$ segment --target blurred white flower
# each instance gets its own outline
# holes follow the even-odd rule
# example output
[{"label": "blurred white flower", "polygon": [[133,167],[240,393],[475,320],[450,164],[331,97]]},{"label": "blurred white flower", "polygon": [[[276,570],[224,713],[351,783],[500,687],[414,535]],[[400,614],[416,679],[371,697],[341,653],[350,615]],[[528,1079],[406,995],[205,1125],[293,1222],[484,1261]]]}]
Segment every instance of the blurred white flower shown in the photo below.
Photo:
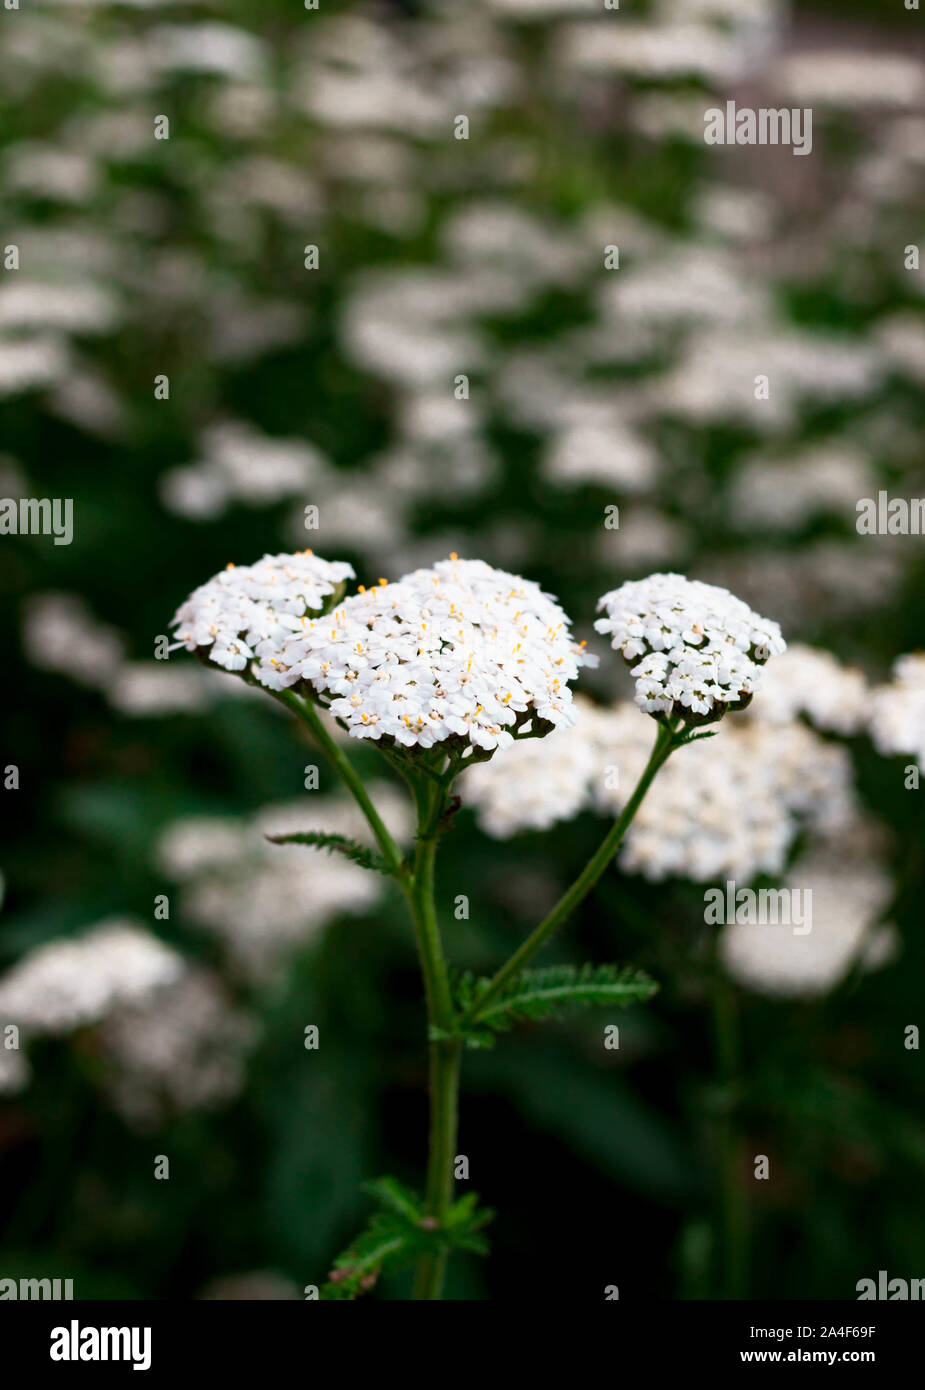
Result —
[{"label": "blurred white flower", "polygon": [[464,803],[475,809],[481,829],[494,838],[505,838],[523,831],[544,830],[561,821],[570,819],[587,805],[589,786],[597,768],[593,742],[583,734],[585,702],[578,696],[574,703],[578,722],[575,728],[558,728],[545,738],[514,743],[490,761],[476,765],[465,772],[458,786]]},{"label": "blurred white flower", "polygon": [[502,18],[508,16],[521,20],[543,20],[565,14],[577,14],[599,15],[601,8],[600,0],[484,0],[488,8],[499,13]]},{"label": "blurred white flower", "polygon": [[856,668],[845,666],[829,652],[800,644],[793,644],[768,667],[762,678],[760,693],[751,709],[753,717],[786,724],[804,713],[816,728],[846,736],[856,734],[866,722],[871,706],[871,690],[865,674]]},{"label": "blurred white flower", "polygon": [[600,73],[615,72],[652,79],[674,79],[688,76],[724,82],[734,74],[739,64],[740,51],[732,37],[706,25],[677,23],[663,26],[627,21],[621,18],[617,24],[603,19],[591,24],[574,23],[563,26],[558,50],[561,62],[582,72]]},{"label": "blurred white flower", "polygon": [[615,486],[621,492],[636,493],[648,490],[654,482],[656,471],[655,450],[613,409],[596,410],[591,408],[580,418],[560,430],[551,439],[544,454],[544,468],[551,481],[559,485],[590,483]]},{"label": "blurred white flower", "polygon": [[26,656],[33,665],[45,670],[60,672],[85,685],[100,687],[112,680],[122,660],[124,643],[115,629],[98,621],[78,596],[64,593],[48,593],[34,596],[25,607],[22,635]]},{"label": "blurred white flower", "polygon": [[357,278],[341,310],[341,335],[347,354],[360,366],[411,387],[443,386],[452,381],[463,362],[469,372],[481,364],[485,351],[481,337],[468,321],[474,308],[461,277],[429,268],[405,268],[387,274],[371,271]]},{"label": "blurred white flower", "polygon": [[163,662],[125,662],[118,670],[106,691],[109,701],[119,712],[129,716],[142,717],[200,710],[212,701],[212,689],[205,670]]},{"label": "blurred white flower", "polygon": [[387,27],[355,14],[337,17],[312,44],[309,59],[296,77],[296,93],[303,110],[323,126],[335,129],[393,130],[417,137],[430,137],[451,125],[453,117],[445,75],[442,86],[420,64],[421,55]]},{"label": "blurred white flower", "polygon": [[877,324],[876,335],[888,359],[896,371],[905,375],[918,384],[925,384],[925,329],[918,314],[907,312],[889,316]]},{"label": "blurred white flower", "polygon": [[[869,343],[846,337],[781,327],[756,325],[753,329],[710,327],[694,332],[684,344],[678,364],[649,385],[651,408],[655,413],[681,416],[689,421],[740,420],[759,430],[771,431],[793,424],[803,400],[813,400],[815,404],[863,398],[879,386],[884,374],[882,355]],[[756,395],[756,380],[765,376],[774,387],[767,394]]]},{"label": "blurred white flower", "polygon": [[470,399],[459,399],[445,390],[432,389],[411,394],[401,407],[400,432],[412,442],[442,442],[476,432],[482,424],[482,412],[478,404]]},{"label": "blurred white flower", "polygon": [[725,968],[734,979],[754,991],[781,998],[819,995],[832,990],[856,963],[870,969],[887,963],[895,954],[897,938],[890,928],[877,928],[877,921],[891,899],[892,887],[888,873],[876,859],[862,860],[823,850],[807,857],[785,878],[785,887],[792,891],[811,892],[811,931],[796,935],[790,925],[733,923],[723,927],[718,947]]},{"label": "blurred white flower", "polygon": [[120,315],[115,298],[112,293],[90,283],[77,284],[27,281],[0,286],[0,332],[12,329],[39,330],[58,330],[80,334],[90,334],[110,331],[118,321]]},{"label": "blurred white flower", "polygon": [[620,506],[620,528],[613,532],[603,530],[598,547],[601,565],[612,569],[617,566],[630,571],[644,569],[653,564],[676,562],[684,556],[690,545],[689,535],[683,524],[653,507],[633,503],[626,507]]},{"label": "blurred white flower", "polygon": [[116,1109],[133,1124],[143,1127],[158,1123],[172,1111],[213,1109],[236,1097],[244,1082],[244,1061],[257,1036],[255,1022],[246,1014],[232,1006],[217,977],[205,969],[192,968],[157,993],[151,1000],[115,1011],[101,1026],[98,1040],[110,1065],[105,1085]]},{"label": "blurred white flower", "polygon": [[[675,876],[703,883],[730,876],[747,883],[760,874],[781,873],[801,827],[824,839],[849,827],[858,815],[850,757],[844,747],[829,743],[801,724],[766,724],[748,717],[722,726],[716,738],[686,747],[662,767],[629,829],[619,856],[620,867],[655,881]],[[467,771],[460,784],[463,800],[475,809],[481,828],[496,838],[548,827],[587,808],[613,818],[623,809],[652,751],[652,727],[630,703],[603,710],[578,699],[576,727],[499,752],[490,762]]]},{"label": "blurred white flower", "polygon": [[200,435],[201,461],[168,471],[161,479],[162,496],[169,509],[207,520],[222,513],[233,499],[249,506],[267,506],[287,497],[303,495],[320,477],[326,465],[319,451],[299,440],[274,438],[263,434],[243,422],[230,421],[212,425]]},{"label": "blurred white flower", "polygon": [[95,164],[86,154],[37,142],[21,142],[9,147],[6,157],[4,183],[9,193],[20,193],[65,203],[81,204],[91,200],[98,187],[98,174]]},{"label": "blurred white flower", "polygon": [[611,301],[613,312],[623,317],[657,323],[675,329],[682,324],[742,324],[751,320],[762,322],[770,312],[770,296],[766,285],[749,275],[722,249],[677,245],[665,249],[664,259],[628,265],[603,291],[604,302]]},{"label": "blurred white flower", "polygon": [[833,440],[830,444],[814,446],[783,462],[761,455],[744,460],[734,478],[729,490],[729,513],[731,521],[740,528],[751,530],[758,526],[783,530],[799,529],[821,513],[834,513],[841,516],[854,516],[857,499],[875,493],[874,473],[868,461],[855,447]]},{"label": "blurred white flower", "polygon": [[51,336],[17,337],[7,341],[0,341],[0,397],[45,387],[64,378],[68,371],[69,365],[65,343],[60,338]]},{"label": "blurred white flower", "polygon": [[132,919],[107,919],[80,937],[52,941],[29,952],[0,977],[0,1018],[16,1024],[31,1034],[55,1034],[99,1022],[116,1008],[148,1000],[154,992],[178,979],[184,966],[180,957]]},{"label": "blurred white flower", "polygon": [[118,394],[102,375],[92,368],[81,368],[76,365],[51,391],[47,400],[48,408],[52,413],[89,433],[104,439],[117,439],[125,436],[128,413]]},{"label": "blurred white flower", "polygon": [[[728,877],[747,883],[760,874],[781,874],[801,827],[823,838],[847,826],[857,814],[851,759],[843,746],[829,743],[800,724],[771,725],[749,719],[722,726],[716,737],[683,749],[664,765],[636,815],[619,856],[620,868],[656,880],[676,876],[707,883]],[[650,752],[649,739],[640,749],[625,739],[630,716],[624,715],[622,731],[605,723],[599,731],[601,764],[619,768],[619,783],[611,790],[606,777],[599,775],[595,796],[597,807],[614,816],[626,802]]]},{"label": "blurred white flower", "polygon": [[188,23],[161,25],[148,30],[146,40],[149,61],[155,70],[219,74],[243,81],[266,81],[268,76],[264,42],[254,34],[241,28],[222,23]]},{"label": "blurred white flower", "polygon": [[[191,816],[168,826],[157,846],[157,860],[164,872],[181,883],[180,912],[221,940],[238,970],[259,982],[272,978],[290,953],[314,939],[334,916],[367,912],[381,900],[386,880],[337,855],[299,844],[271,844],[265,836],[311,831],[339,834],[370,844],[370,829],[355,804],[343,794],[332,796],[316,794],[294,802],[268,806],[246,820]],[[406,843],[412,833],[407,800],[388,784],[374,781],[366,788],[398,843]]]},{"label": "blurred white flower", "polygon": [[780,60],[771,76],[772,83],[785,99],[796,104],[842,106],[850,108],[870,106],[895,106],[918,107],[925,101],[925,64],[913,58],[895,54],[831,49],[792,54]]},{"label": "blurred white flower", "polygon": [[574,284],[589,268],[590,254],[567,228],[549,226],[512,202],[471,202],[454,210],[443,227],[442,238],[453,260],[471,269],[493,267],[533,290],[547,286],[566,286]]},{"label": "blurred white flower", "polygon": [[[775,202],[771,194],[741,185],[704,184],[695,194],[691,211],[693,219],[708,234],[718,235],[736,242],[751,243],[763,241],[772,234],[776,224]],[[698,97],[698,137],[702,140],[703,126],[703,101]]]},{"label": "blurred white flower", "polygon": [[911,653],[899,657],[894,666],[892,683],[875,690],[870,713],[870,730],[875,746],[882,755],[906,754],[914,757],[920,769],[925,770],[925,653]]}]

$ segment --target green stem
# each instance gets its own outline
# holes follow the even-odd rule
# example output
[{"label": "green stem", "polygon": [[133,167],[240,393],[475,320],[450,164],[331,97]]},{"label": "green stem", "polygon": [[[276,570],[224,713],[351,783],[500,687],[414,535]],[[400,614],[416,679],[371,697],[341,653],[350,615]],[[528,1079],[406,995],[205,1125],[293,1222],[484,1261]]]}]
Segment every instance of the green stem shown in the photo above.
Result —
[{"label": "green stem", "polygon": [[[430,1112],[428,1164],[425,1205],[429,1217],[442,1226],[451,1202],[458,1119],[458,1106],[462,1040],[453,1036],[456,1017],[435,909],[434,872],[440,820],[445,811],[450,778],[411,780],[418,810],[417,843],[413,864],[409,867],[377,812],[355,768],[330,733],[316,707],[290,690],[273,694],[305,724],[357,802],[371,828],[380,849],[407,898],[412,914],[425,989],[430,1039],[429,1044]],[[412,1292],[415,1299],[436,1300],[441,1296],[447,1258],[446,1250],[420,1257]]]},{"label": "green stem", "polygon": [[683,740],[683,736],[669,724],[659,724],[656,740],[648,762],[623,810],[586,866],[545,918],[493,977],[487,988],[461,1017],[460,1024],[465,1025],[476,1020],[516,974],[528,963],[579,904],[601,876],[620,844],[655,776],[670,754]]},{"label": "green stem", "polygon": [[[414,787],[418,812],[417,845],[412,866],[408,865],[378,814],[355,768],[328,731],[316,707],[289,690],[275,696],[307,726],[359,805],[390,868],[403,889],[412,914],[425,989],[429,1031],[433,1035],[429,1042],[430,1108],[428,1167],[425,1204],[428,1215],[440,1226],[444,1221],[451,1201],[458,1118],[458,1104],[462,1041],[449,1035],[455,1032],[455,1014],[436,913],[434,887],[434,870],[440,818],[445,813],[449,780],[424,779]],[[415,1278],[413,1298],[437,1300],[441,1295],[447,1257],[446,1251],[421,1257]]]},{"label": "green stem", "polygon": [[[430,1110],[428,1156],[425,1203],[427,1214],[439,1226],[444,1223],[452,1198],[453,1167],[457,1141],[459,1086],[462,1049],[461,1038],[445,1036],[455,1031],[455,1014],[436,913],[434,887],[434,870],[439,820],[445,809],[446,790],[429,782],[418,793],[418,839],[409,898],[414,919],[426,996],[429,1028],[429,1100]],[[446,1250],[420,1257],[415,1275],[412,1297],[417,1300],[438,1300],[441,1296],[447,1258]]]},{"label": "green stem", "polygon": [[[452,1199],[453,1168],[455,1159],[458,1122],[458,1107],[462,1049],[461,1039],[430,1041],[429,1048],[430,1123],[426,1200],[427,1213],[439,1224],[443,1223]],[[415,1274],[412,1297],[417,1300],[440,1300],[447,1260],[447,1250],[425,1255],[420,1258]]]},{"label": "green stem", "polygon": [[300,699],[292,690],[271,693],[305,724],[359,805],[392,872],[401,883],[407,879],[407,867],[401,853],[374,806],[355,768],[329,731],[315,706],[309,701]]},{"label": "green stem", "polygon": [[418,799],[418,837],[408,895],[415,927],[428,1007],[429,1023],[437,1029],[451,1029],[454,1019],[454,1013],[448,975],[436,915],[434,888],[434,875],[437,839],[434,823],[434,803],[443,798],[431,788],[425,787]]},{"label": "green stem", "polygon": [[741,1143],[737,1132],[736,1113],[740,1070],[738,1008],[733,986],[723,975],[718,962],[714,962],[713,993],[713,1014],[717,1067],[721,1083],[721,1108],[719,1116],[721,1297],[727,1300],[740,1300],[746,1296],[748,1249],[748,1223],[747,1194],[743,1179]]},{"label": "green stem", "polygon": [[[654,777],[669,755],[687,736],[673,724],[660,724],[651,756],[627,804],[592,859],[550,913],[504,965],[471,1009],[460,1018],[454,1007],[436,913],[434,885],[435,855],[453,773],[452,765],[442,777],[410,779],[418,807],[417,843],[412,866],[407,863],[379,816],[356,770],[328,731],[315,705],[289,690],[275,696],[305,724],[358,803],[389,866],[407,898],[412,915],[425,990],[429,1030],[429,1144],[425,1209],[437,1228],[444,1224],[452,1199],[453,1169],[457,1140],[459,1091],[462,1051],[461,1024],[473,1021],[566,919],[600,877],[618,847]],[[412,1297],[419,1300],[440,1300],[448,1254],[444,1250],[422,1256],[416,1269]]]}]

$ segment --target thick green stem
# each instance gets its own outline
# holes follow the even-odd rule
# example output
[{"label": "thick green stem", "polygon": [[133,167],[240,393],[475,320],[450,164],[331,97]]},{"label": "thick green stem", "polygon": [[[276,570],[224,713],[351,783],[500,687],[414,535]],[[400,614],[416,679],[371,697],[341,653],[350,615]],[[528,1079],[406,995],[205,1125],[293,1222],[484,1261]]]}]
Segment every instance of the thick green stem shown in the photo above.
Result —
[{"label": "thick green stem", "polygon": [[[430,1123],[426,1200],[427,1214],[439,1225],[443,1223],[452,1199],[453,1169],[456,1153],[459,1089],[462,1049],[461,1039],[431,1040],[429,1047]],[[438,1253],[421,1256],[415,1274],[412,1297],[417,1300],[438,1300],[441,1296],[448,1253],[444,1250]]]},{"label": "thick green stem", "polygon": [[[418,797],[418,841],[409,898],[414,918],[426,996],[429,1027],[429,1138],[425,1204],[427,1214],[438,1227],[444,1223],[451,1199],[458,1121],[459,1082],[461,1066],[462,1042],[458,1037],[445,1036],[454,1032],[455,1014],[436,914],[434,890],[434,869],[439,820],[445,808],[445,790],[431,784],[423,787]],[[447,1257],[446,1250],[421,1257],[416,1271],[412,1297],[418,1300],[438,1300],[441,1295]]]},{"label": "thick green stem", "polygon": [[305,724],[359,805],[391,870],[401,882],[406,876],[407,870],[401,853],[375,808],[356,769],[331,735],[317,709],[310,701],[302,700],[291,689],[279,693],[271,692]]},{"label": "thick green stem", "polygon": [[408,895],[413,917],[425,986],[430,1024],[437,1029],[450,1030],[454,1020],[454,1014],[447,970],[436,915],[434,895],[434,867],[436,851],[436,837],[420,830]]},{"label": "thick green stem", "polygon": [[680,745],[681,737],[668,725],[660,723],[654,746],[648,762],[623,810],[595,853],[580,874],[540,924],[496,973],[487,987],[460,1020],[463,1025],[473,1022],[498,995],[504,987],[535,955],[578,905],[598,880],[613,857],[633,819],[653,779],[674,748]]}]

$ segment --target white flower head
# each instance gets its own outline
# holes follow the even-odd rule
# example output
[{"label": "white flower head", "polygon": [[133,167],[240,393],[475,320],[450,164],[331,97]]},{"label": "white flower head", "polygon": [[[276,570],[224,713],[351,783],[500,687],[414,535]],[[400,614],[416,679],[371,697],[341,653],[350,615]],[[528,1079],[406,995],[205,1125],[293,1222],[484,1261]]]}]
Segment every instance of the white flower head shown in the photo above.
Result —
[{"label": "white flower head", "polygon": [[171,625],[177,628],[177,645],[197,653],[209,662],[231,672],[249,672],[259,644],[263,650],[280,648],[286,639],[299,629],[304,618],[314,617],[333,605],[343,594],[346,580],[355,574],[349,563],[327,561],[307,550],[293,554],[268,555],[251,566],[231,565],[194,591],[179,608]]},{"label": "white flower head", "polygon": [[597,631],[611,635],[612,646],[622,654],[636,680],[636,703],[645,712],[662,719],[681,717],[688,725],[718,721],[727,710],[745,708],[755,692],[762,664],[786,647],[777,623],[759,616],[727,590],[667,572],[627,583],[603,596],[597,606],[607,614],[594,624]]},{"label": "white flower head", "polygon": [[346,599],[325,617],[301,622],[279,653],[275,635],[257,643],[258,679],[272,689],[307,683],[355,738],[390,739],[395,745],[427,749],[448,740],[489,752],[513,741],[515,731],[545,732],[542,726],[572,723],[570,681],[596,660],[571,638],[568,619],[556,602],[533,583],[477,560],[462,560],[453,555],[431,568],[418,569],[391,585],[383,581]]}]

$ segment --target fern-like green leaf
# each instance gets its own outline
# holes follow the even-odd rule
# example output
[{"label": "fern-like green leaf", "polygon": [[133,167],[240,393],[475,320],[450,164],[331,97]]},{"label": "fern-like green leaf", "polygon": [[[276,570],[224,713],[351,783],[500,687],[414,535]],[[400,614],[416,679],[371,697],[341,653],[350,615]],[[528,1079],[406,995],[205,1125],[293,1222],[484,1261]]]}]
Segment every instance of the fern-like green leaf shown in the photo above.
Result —
[{"label": "fern-like green leaf", "polygon": [[413,1225],[418,1225],[424,1214],[421,1201],[416,1193],[393,1177],[386,1176],[364,1184],[364,1189],[373,1196],[380,1206]]},{"label": "fern-like green leaf", "polygon": [[390,1214],[378,1213],[372,1217],[369,1225],[335,1261],[327,1281],[321,1288],[321,1298],[328,1301],[353,1299],[373,1288],[384,1266],[399,1267],[409,1259],[409,1230],[403,1222]]},{"label": "fern-like green leaf", "polygon": [[471,1047],[491,1046],[493,1033],[507,1031],[519,1022],[536,1022],[558,1017],[569,1007],[623,1007],[650,999],[659,986],[641,970],[609,964],[597,966],[586,964],[581,966],[565,965],[522,971],[480,1013],[478,1002],[490,984],[490,980],[465,974],[456,981],[455,996],[460,1013],[474,1012],[476,1017],[465,1031],[466,1044]]},{"label": "fern-like green leaf", "polygon": [[353,1299],[372,1289],[383,1269],[399,1269],[411,1264],[422,1254],[434,1254],[442,1250],[455,1249],[484,1254],[488,1248],[480,1231],[494,1217],[491,1211],[479,1209],[477,1195],[470,1192],[451,1205],[442,1223],[426,1215],[422,1198],[394,1178],[384,1177],[365,1185],[379,1206],[367,1227],[335,1261],[327,1281],[319,1291],[324,1301]]},{"label": "fern-like green leaf", "polygon": [[371,848],[340,834],[313,831],[265,836],[273,844],[301,844],[341,854],[351,861],[364,868],[390,876],[391,870],[383,856]]}]

